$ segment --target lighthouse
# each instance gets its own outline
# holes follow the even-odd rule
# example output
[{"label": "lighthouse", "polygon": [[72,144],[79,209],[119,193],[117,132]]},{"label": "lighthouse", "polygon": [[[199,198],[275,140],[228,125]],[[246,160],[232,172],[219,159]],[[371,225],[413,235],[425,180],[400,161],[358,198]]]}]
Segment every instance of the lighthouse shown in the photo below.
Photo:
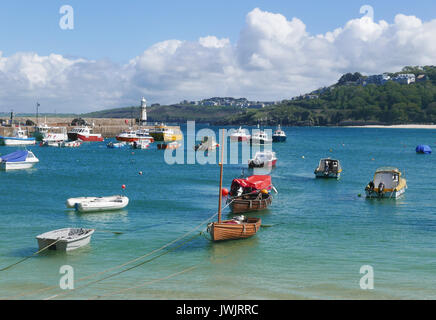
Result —
[{"label": "lighthouse", "polygon": [[140,123],[140,125],[146,125],[147,121],[146,106],[146,99],[143,97],[142,96],[140,110],[141,110]]}]

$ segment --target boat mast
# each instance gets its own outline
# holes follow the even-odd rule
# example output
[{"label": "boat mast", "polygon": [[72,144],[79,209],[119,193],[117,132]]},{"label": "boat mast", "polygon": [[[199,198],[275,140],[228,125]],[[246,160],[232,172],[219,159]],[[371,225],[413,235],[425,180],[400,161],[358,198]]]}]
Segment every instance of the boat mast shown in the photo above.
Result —
[{"label": "boat mast", "polygon": [[222,197],[222,186],[223,168],[223,161],[224,143],[224,129],[222,129],[222,136],[221,153],[220,172],[220,177],[219,194],[219,198],[218,217],[218,223],[222,222],[221,221],[221,215]]}]

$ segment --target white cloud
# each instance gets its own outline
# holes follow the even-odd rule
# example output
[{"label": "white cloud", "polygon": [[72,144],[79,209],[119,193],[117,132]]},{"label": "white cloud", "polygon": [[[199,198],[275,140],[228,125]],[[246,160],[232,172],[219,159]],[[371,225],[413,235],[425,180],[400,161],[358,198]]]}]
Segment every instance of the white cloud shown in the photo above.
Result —
[{"label": "white cloud", "polygon": [[18,111],[33,111],[37,99],[48,111],[67,112],[82,112],[139,103],[139,98],[144,94],[150,102],[172,103],[185,99],[198,99],[214,96],[232,96],[260,100],[275,100],[287,98],[333,83],[345,72],[379,73],[386,71],[396,71],[406,65],[436,64],[436,20],[425,22],[414,16],[398,14],[391,24],[382,20],[377,22],[368,17],[350,20],[343,26],[324,34],[312,35],[307,32],[305,23],[297,18],[287,18],[281,14],[266,12],[256,8],[247,14],[245,23],[235,44],[226,38],[220,39],[211,35],[200,37],[198,41],[166,40],[155,44],[123,65],[104,60],[71,59],[55,54],[40,56],[35,53],[17,53],[6,58],[0,53],[0,108],[8,112],[12,107]]}]

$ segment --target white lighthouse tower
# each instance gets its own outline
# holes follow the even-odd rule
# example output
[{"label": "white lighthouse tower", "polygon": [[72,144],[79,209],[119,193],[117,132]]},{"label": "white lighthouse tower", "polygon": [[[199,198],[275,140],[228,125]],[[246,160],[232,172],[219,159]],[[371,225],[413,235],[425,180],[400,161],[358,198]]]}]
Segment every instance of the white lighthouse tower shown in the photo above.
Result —
[{"label": "white lighthouse tower", "polygon": [[146,104],[146,99],[143,97],[142,96],[140,110],[141,110],[140,123],[140,125],[146,125],[147,121]]}]

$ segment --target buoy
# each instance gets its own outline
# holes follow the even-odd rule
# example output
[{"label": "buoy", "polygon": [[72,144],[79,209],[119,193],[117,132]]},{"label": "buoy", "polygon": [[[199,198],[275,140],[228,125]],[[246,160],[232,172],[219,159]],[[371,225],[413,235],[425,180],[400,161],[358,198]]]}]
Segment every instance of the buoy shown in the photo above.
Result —
[{"label": "buoy", "polygon": [[228,189],[226,188],[222,188],[222,196],[224,197],[228,195],[229,193]]},{"label": "buoy", "polygon": [[361,194],[359,192],[358,197],[361,197]]},{"label": "buoy", "polygon": [[303,159],[306,157],[302,156]]},{"label": "buoy", "polygon": [[122,188],[123,189],[127,188],[126,187],[123,183]]},{"label": "buoy", "polygon": [[331,152],[332,152],[332,149],[328,150]]},{"label": "buoy", "polygon": [[268,194],[268,191],[266,189],[262,189],[261,192],[261,193],[266,194]]},{"label": "buoy", "polygon": [[134,152],[130,153],[133,155],[134,155]]},{"label": "buoy", "polygon": [[142,175],[143,174],[142,171],[139,171],[139,175]]}]

